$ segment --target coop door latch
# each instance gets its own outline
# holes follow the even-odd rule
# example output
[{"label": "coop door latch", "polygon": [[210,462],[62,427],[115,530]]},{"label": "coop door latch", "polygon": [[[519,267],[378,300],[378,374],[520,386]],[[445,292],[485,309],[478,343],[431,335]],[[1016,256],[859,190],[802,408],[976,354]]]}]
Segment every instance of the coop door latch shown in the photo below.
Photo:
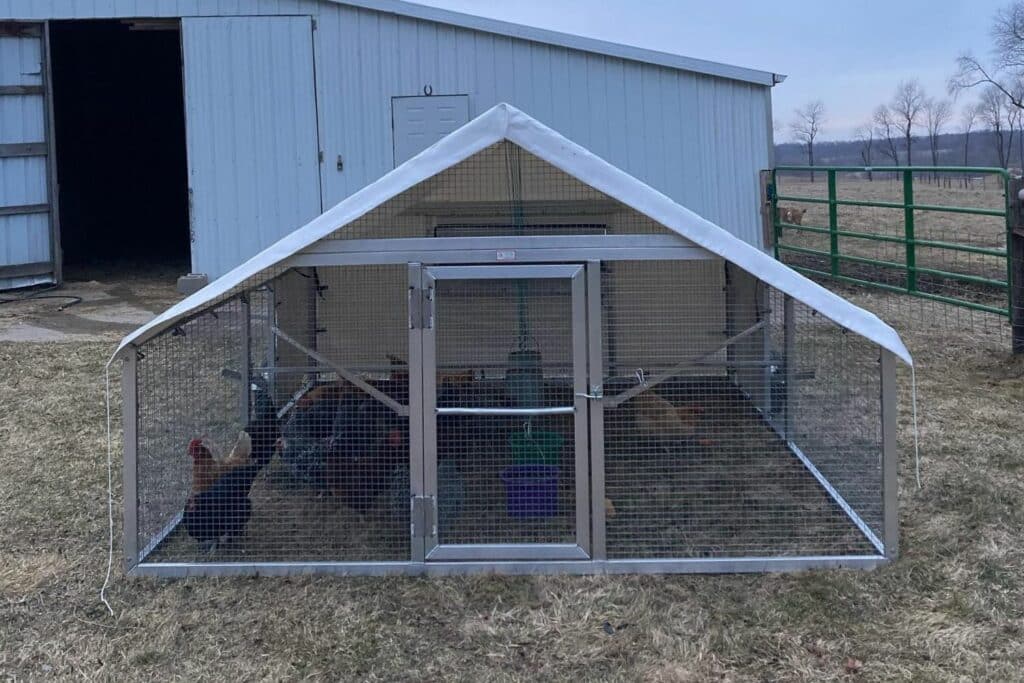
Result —
[{"label": "coop door latch", "polygon": [[413,538],[425,538],[437,536],[436,496],[413,496],[411,509],[412,533]]}]

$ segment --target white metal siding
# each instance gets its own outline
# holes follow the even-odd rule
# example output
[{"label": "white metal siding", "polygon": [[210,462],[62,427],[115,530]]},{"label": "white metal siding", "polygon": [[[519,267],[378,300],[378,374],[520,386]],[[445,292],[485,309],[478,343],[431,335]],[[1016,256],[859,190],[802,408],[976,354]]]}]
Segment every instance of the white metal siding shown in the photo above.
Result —
[{"label": "white metal siding", "polygon": [[[391,109],[392,97],[421,95],[426,84],[437,94],[468,94],[471,118],[502,101],[509,102],[693,210],[752,243],[761,245],[757,170],[769,167],[771,134],[770,87],[413,18],[316,0],[0,0],[0,18],[182,17],[278,14],[315,16],[318,23],[315,41],[320,145],[327,162],[320,167],[323,205],[331,206],[392,169],[394,161]],[[231,232],[218,237],[227,249],[250,236]],[[197,243],[197,260],[221,259]],[[247,155],[245,138],[236,137],[238,155]],[[252,113],[241,111],[239,122],[244,129]],[[235,192],[230,184],[210,192]],[[344,171],[335,170],[338,156],[344,160]],[[224,271],[219,264],[210,274]],[[222,258],[225,268],[232,257]]]},{"label": "white metal siding", "polygon": [[321,213],[311,19],[307,17],[185,18],[182,28],[194,270],[216,278]]},{"label": "white metal siding", "polygon": [[316,14],[320,5],[319,0],[0,0],[0,19],[19,19],[28,20],[109,18],[123,17],[170,17],[295,14]]},{"label": "white metal siding", "polygon": [[338,172],[332,164],[322,168],[324,206],[331,206],[392,169],[391,97],[419,95],[427,84],[438,94],[468,93],[471,117],[505,100],[693,210],[753,244],[761,245],[758,170],[769,167],[769,88],[396,16],[341,6],[324,6],[320,11],[318,37],[318,81],[321,145],[328,159],[345,158],[344,171]]},{"label": "white metal siding", "polygon": [[[50,215],[47,211],[0,216],[0,268],[52,262]],[[0,157],[0,207],[44,206],[50,204],[47,159],[45,155]],[[0,144],[45,143],[47,139],[43,93],[17,94],[0,94]],[[0,35],[0,86],[43,86],[42,36],[38,35]],[[10,277],[0,276],[0,290],[53,281],[52,274],[31,273]]]}]

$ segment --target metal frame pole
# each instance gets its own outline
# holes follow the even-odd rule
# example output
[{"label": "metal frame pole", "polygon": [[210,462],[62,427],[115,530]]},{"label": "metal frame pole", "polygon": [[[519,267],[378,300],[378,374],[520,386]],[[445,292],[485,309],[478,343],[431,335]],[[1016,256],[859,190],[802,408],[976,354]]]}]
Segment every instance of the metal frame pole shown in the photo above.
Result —
[{"label": "metal frame pole", "polygon": [[124,359],[122,370],[122,409],[123,431],[123,470],[122,474],[124,567],[127,573],[139,563],[137,514],[138,510],[137,481],[137,422],[138,418],[137,365],[138,357],[136,348],[130,347]]},{"label": "metal frame pole", "polygon": [[[588,400],[591,486],[591,557],[596,560],[602,560],[607,558],[605,471],[604,444],[604,411],[603,398],[596,398]],[[604,362],[603,354],[601,261],[589,261],[586,267],[587,327],[589,372],[588,370],[589,392],[592,396],[603,397]]]},{"label": "metal frame pole", "polygon": [[896,384],[896,357],[888,350],[880,347],[881,411],[883,532],[884,554],[889,560],[894,560],[898,557],[899,537],[898,496],[898,464],[899,454],[897,442],[898,408]]},{"label": "metal frame pole", "polygon": [[783,418],[783,432],[786,439],[792,441],[794,437],[793,430],[793,413],[792,409],[794,384],[795,380],[796,348],[794,300],[787,294],[784,299],[784,389],[782,402]]},{"label": "metal frame pole", "polygon": [[913,172],[908,169],[903,171],[903,194],[905,229],[905,262],[907,273],[907,291],[912,293],[917,291],[916,251],[914,215],[914,203]]},{"label": "metal frame pole", "polygon": [[829,225],[830,251],[830,271],[833,276],[839,275],[839,247],[838,224],[838,212],[836,178],[836,171],[833,169],[828,169],[827,174]]}]

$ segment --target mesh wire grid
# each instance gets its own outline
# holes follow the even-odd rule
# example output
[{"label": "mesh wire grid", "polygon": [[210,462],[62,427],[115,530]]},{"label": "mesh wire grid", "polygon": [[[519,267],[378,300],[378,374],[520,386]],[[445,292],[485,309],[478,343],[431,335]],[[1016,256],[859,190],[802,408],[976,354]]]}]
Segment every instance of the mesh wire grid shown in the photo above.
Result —
[{"label": "mesh wire grid", "polygon": [[[148,563],[409,560],[411,463],[426,457],[410,427],[410,391],[422,378],[422,367],[411,367],[408,263],[388,265],[300,267],[276,266],[245,281],[182,323],[141,344],[138,366],[138,547]],[[603,385],[604,442],[583,445],[604,454],[607,552],[610,558],[692,558],[876,554],[864,531],[881,534],[881,463],[879,349],[800,304],[793,305],[788,344],[783,296],[717,258],[691,261],[605,261],[600,266],[602,375],[586,382]],[[436,415],[437,544],[570,544],[576,539],[578,482],[573,464],[578,435],[571,414],[513,417],[508,415]],[[572,350],[571,297],[566,279],[439,280],[435,294],[437,407],[572,406],[573,374],[582,362]],[[397,196],[335,232],[330,239],[626,234],[665,235],[665,228],[510,144],[500,143]],[[246,449],[235,445],[242,430],[250,431],[249,460],[229,460]],[[189,444],[200,438],[210,457]]]}]

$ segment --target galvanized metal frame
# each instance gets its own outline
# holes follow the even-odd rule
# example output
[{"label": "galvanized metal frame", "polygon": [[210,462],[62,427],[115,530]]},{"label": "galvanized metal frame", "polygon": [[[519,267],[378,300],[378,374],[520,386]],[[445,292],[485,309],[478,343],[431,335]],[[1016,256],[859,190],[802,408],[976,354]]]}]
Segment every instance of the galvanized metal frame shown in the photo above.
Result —
[{"label": "galvanized metal frame", "polygon": [[897,443],[898,405],[896,386],[896,357],[888,350],[880,347],[882,454],[883,543],[885,557],[893,561],[898,557],[899,539],[898,498],[898,447]]},{"label": "galvanized metal frame", "polygon": [[522,236],[496,237],[485,236],[467,237],[324,240],[313,245],[284,261],[283,265],[291,267],[403,264],[413,262],[438,265],[453,264],[508,264],[507,253],[514,252],[514,261],[522,263],[558,263],[597,260],[653,260],[676,259],[682,260],[715,259],[719,257],[677,235],[642,234],[637,235]]},{"label": "galvanized metal frame", "polygon": [[[419,321],[413,318],[413,300],[419,297],[424,285],[423,267],[418,263],[410,263],[408,267],[409,311],[409,331],[408,352],[410,377],[409,382],[409,440],[410,444],[409,467],[411,488],[410,493],[410,558],[413,563],[422,563],[426,556],[426,538],[416,533],[415,501],[425,496],[424,486],[425,474],[425,444],[431,442],[426,437],[427,426],[424,395],[428,378],[423,375],[425,353],[422,330],[422,316]],[[430,377],[431,383],[435,383],[437,379]]]},{"label": "galvanized metal frame", "polygon": [[[884,534],[880,540],[818,471],[816,479],[879,551],[879,555],[606,560],[603,454],[603,403],[600,382],[603,372],[601,321],[601,259],[590,259],[583,267],[577,251],[566,245],[544,249],[546,258],[560,263],[447,266],[457,258],[457,250],[442,249],[424,256],[443,256],[435,267],[405,260],[406,249],[323,253],[316,265],[344,265],[352,262],[349,257],[371,254],[375,262],[408,264],[410,300],[418,289],[427,307],[417,325],[410,316],[409,366],[424,371],[420,381],[410,378],[410,509],[417,499],[436,501],[436,419],[425,419],[435,414],[436,390],[436,353],[433,320],[433,291],[436,278],[482,279],[532,277],[570,277],[573,282],[573,349],[577,371],[574,375],[576,425],[577,519],[579,544],[476,544],[439,546],[410,530],[410,560],[398,562],[146,563],[137,548],[136,506],[127,503],[135,498],[136,451],[135,436],[136,397],[135,354],[125,361],[125,566],[130,576],[292,575],[312,572],[345,575],[450,575],[486,571],[509,574],[550,573],[589,574],[795,571],[818,568],[872,568],[896,558],[898,530],[895,433],[896,429],[895,357],[882,349],[882,379]],[[615,248],[617,259],[646,259],[649,249],[657,250],[659,259],[709,258],[708,253],[686,247],[659,247]],[[789,430],[763,414],[813,476],[816,469],[789,438]],[[498,240],[504,245],[545,238],[523,238],[433,238],[430,242]],[[357,248],[374,249],[405,240],[352,240]],[[792,310],[785,311],[786,327],[794,325]],[[180,520],[175,518],[160,536],[172,531]],[[795,332],[790,329],[787,339],[795,341]]]},{"label": "galvanized metal frame", "polygon": [[124,545],[124,564],[126,572],[131,570],[141,559],[139,554],[137,516],[138,512],[137,479],[138,414],[137,353],[134,348],[124,357],[122,369],[122,408],[124,457],[122,474]]},{"label": "galvanized metal frame", "polygon": [[[589,427],[587,420],[587,357],[588,347],[585,269],[581,264],[531,265],[431,266],[422,269],[423,285],[431,323],[422,325],[422,393],[424,429],[423,458],[423,497],[436,504],[438,495],[437,436],[437,416],[441,414],[488,415],[575,414],[576,544],[443,544],[439,542],[436,523],[425,537],[425,561],[503,560],[507,561],[587,559],[590,555],[590,460]],[[571,284],[573,375],[574,406],[568,407],[529,409],[443,408],[437,406],[436,328],[433,307],[436,302],[436,283],[440,280],[495,280],[500,279],[569,279]]]},{"label": "galvanized metal frame", "polygon": [[442,576],[487,573],[507,575],[554,574],[589,575],[634,573],[639,574],[739,573],[785,572],[843,568],[872,569],[887,563],[889,559],[881,555],[852,556],[737,557],[733,558],[653,559],[648,560],[510,561],[492,560],[484,561],[410,562],[278,562],[256,563],[140,563],[128,573],[134,577],[184,578],[191,576],[288,576],[318,574],[364,576]]},{"label": "galvanized metal frame", "polygon": [[598,561],[607,559],[605,490],[604,426],[603,369],[602,298],[601,261],[589,261],[586,266],[587,300],[588,363],[590,384],[587,399],[587,414],[589,419],[591,520],[591,557]]}]

